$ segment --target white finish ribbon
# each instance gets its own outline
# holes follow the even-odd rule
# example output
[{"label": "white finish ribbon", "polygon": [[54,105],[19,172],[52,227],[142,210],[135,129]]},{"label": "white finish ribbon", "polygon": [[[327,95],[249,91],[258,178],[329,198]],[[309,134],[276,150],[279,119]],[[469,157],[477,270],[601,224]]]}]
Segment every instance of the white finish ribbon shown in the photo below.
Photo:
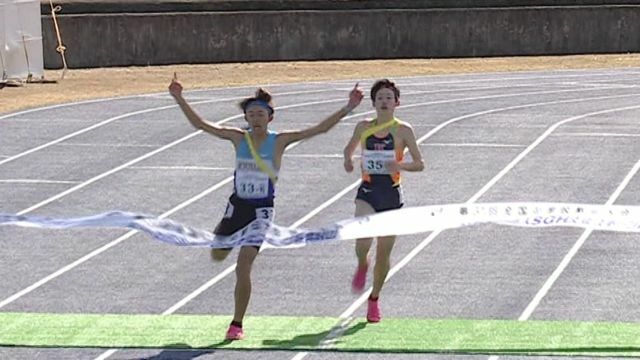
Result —
[{"label": "white finish ribbon", "polygon": [[640,232],[640,206],[576,204],[568,203],[522,202],[518,203],[491,203],[453,204],[403,208],[367,216],[342,220],[317,229],[290,228],[277,225],[267,220],[258,219],[231,236],[217,236],[208,231],[192,228],[171,220],[141,214],[117,211],[77,218],[61,218],[0,214],[0,226],[5,225],[59,229],[86,227],[104,227],[127,228],[139,230],[160,241],[180,246],[200,246],[218,248],[258,245],[277,247],[296,247],[311,243],[391,235],[401,235],[427,232],[486,223],[539,228],[553,226],[587,228],[594,230],[622,232]]}]

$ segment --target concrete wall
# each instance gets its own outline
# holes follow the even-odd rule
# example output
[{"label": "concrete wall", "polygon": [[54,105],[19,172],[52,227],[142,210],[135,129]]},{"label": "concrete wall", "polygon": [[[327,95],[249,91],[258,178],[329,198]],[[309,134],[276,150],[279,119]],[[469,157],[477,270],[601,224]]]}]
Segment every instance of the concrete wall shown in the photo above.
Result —
[{"label": "concrete wall", "polygon": [[[81,14],[59,15],[58,19],[64,44],[67,48],[67,62],[71,68],[132,65],[293,60],[391,58],[425,58],[557,54],[640,52],[640,5],[583,6],[500,8],[347,10],[249,11],[162,13]],[[46,68],[59,68],[63,65],[55,50],[56,44],[51,17],[44,15],[43,20],[43,35]]]},{"label": "concrete wall", "polygon": [[[63,14],[83,14],[116,13],[197,12],[207,11],[212,12],[239,11],[285,11],[308,10],[336,10],[340,11],[351,10],[404,9],[432,9],[524,7],[561,6],[640,5],[640,0],[54,0],[55,5],[61,5]],[[49,11],[50,5],[48,0],[41,0],[43,14]]]}]

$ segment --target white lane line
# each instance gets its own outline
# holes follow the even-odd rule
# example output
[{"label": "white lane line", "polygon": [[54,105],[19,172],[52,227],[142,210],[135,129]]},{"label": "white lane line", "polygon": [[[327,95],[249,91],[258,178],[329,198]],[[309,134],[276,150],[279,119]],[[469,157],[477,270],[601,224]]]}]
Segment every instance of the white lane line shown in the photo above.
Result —
[{"label": "white lane line", "polygon": [[[640,106],[630,106],[588,113],[561,120],[550,127],[532,143],[497,174],[466,202],[469,204],[475,202],[534,149],[556,129],[560,126],[570,122],[588,117],[610,113],[635,109],[640,109]],[[348,327],[351,321],[353,313],[366,301],[371,290],[371,286],[339,316],[340,323],[329,332],[335,337],[331,338],[326,338],[321,341],[319,347],[326,347],[344,332]],[[433,232],[404,257],[400,262],[391,268],[385,281],[385,284],[396,273],[407,264],[434,239],[444,230],[438,230]],[[291,359],[300,360],[307,356],[309,352],[299,352]],[[494,360],[498,357],[491,357],[490,359]]]},{"label": "white lane line", "polygon": [[[18,215],[22,215],[32,211],[68,195],[89,185],[122,170],[153,156],[202,133],[202,130],[198,130],[168,144],[114,168],[98,175],[75,186],[48,198],[30,207],[19,212]],[[299,107],[310,105],[320,104],[339,101],[345,101],[342,99],[331,99],[333,100],[328,100],[316,102],[303,103],[279,107],[281,109]],[[226,118],[216,123],[221,124],[236,118],[242,117],[243,113]]]},{"label": "white lane line", "polygon": [[422,146],[437,147],[478,147],[499,148],[521,148],[527,145],[515,144],[508,144],[486,143],[428,143],[426,144],[422,144]]},{"label": "white lane line", "polygon": [[[130,235],[125,234],[125,238],[121,237],[89,254],[64,267],[4,300],[0,304],[1,308],[57,277],[74,268],[80,264],[101,253],[134,234]],[[563,90],[559,91],[533,92],[510,94],[501,96],[497,95],[488,96],[437,101],[405,106],[407,108],[442,103],[446,103],[475,100],[479,100],[489,98],[508,97],[537,94],[545,94],[563,92],[569,92],[572,90]],[[628,94],[626,95],[598,97],[592,98],[589,100],[601,99],[620,98],[634,96],[639,94]],[[428,135],[434,133],[449,123],[469,117],[471,115],[467,115],[449,121],[434,129]],[[588,99],[568,100],[549,102],[539,104],[552,104],[583,101]],[[513,109],[532,106],[532,104],[515,106],[502,109]],[[498,111],[498,110],[489,110],[478,113],[480,115]],[[374,112],[369,110],[369,112],[357,114],[352,116],[360,116]],[[187,136],[187,138],[197,135],[198,131]],[[334,101],[344,101],[342,100],[332,100],[316,103],[324,103]],[[300,104],[288,106],[290,107],[305,106]],[[587,91],[585,90],[575,90],[574,92]],[[358,186],[356,181],[352,187]],[[231,118],[239,117],[243,115],[238,115]],[[154,152],[163,151],[159,149]],[[233,178],[228,178],[227,182]],[[127,164],[132,165],[130,161]]]},{"label": "white lane line", "polygon": [[[72,133],[66,135],[59,138],[9,157],[0,161],[0,165],[16,160],[30,154],[49,147],[53,145],[58,144],[64,141],[108,124],[112,122],[133,116],[169,109],[177,108],[178,104],[173,104],[171,105],[163,106],[145,109],[127,113],[112,117]],[[190,103],[192,105],[196,105],[221,102],[244,99],[246,97],[232,97],[228,98],[208,100]],[[297,95],[306,92],[302,91],[303,92],[285,92],[273,95]],[[317,90],[312,92],[325,92],[331,90]],[[279,107],[282,109],[288,107]]]},{"label": "white lane line", "polygon": [[46,111],[55,109],[63,107],[67,107],[81,105],[103,102],[107,102],[117,100],[128,99],[132,99],[138,97],[142,97],[139,95],[134,95],[132,96],[100,98],[102,99],[85,100],[76,102],[71,102],[62,104],[58,104],[40,107],[11,113],[0,116],[0,120],[8,119],[10,118],[28,114],[36,112]]},{"label": "white lane line", "polygon": [[[301,128],[306,127],[317,125],[317,121],[316,123],[310,122],[296,122],[295,124],[296,126]],[[336,124],[336,127],[344,127],[342,126],[350,127],[354,126],[356,124],[355,122],[345,121],[341,121],[340,123]],[[411,93],[407,94],[411,96]]]},{"label": "white lane line", "polygon": [[[585,230],[571,248],[554,271],[539,290],[525,309],[518,319],[518,321],[524,321],[528,320],[537,307],[566,268],[593,231],[593,228],[586,228]],[[638,161],[626,176],[605,204],[606,205],[612,205],[617,199],[621,193],[640,169],[640,161]],[[499,359],[499,356],[492,355],[487,359],[494,360]]]},{"label": "white lane line", "polygon": [[[59,143],[117,120],[136,115],[157,111],[169,109],[178,107],[174,104],[171,105],[141,110],[124,114],[110,118],[83,129],[66,135],[57,139],[22,152],[13,156],[0,160],[0,165],[7,163]],[[406,95],[415,94],[442,93],[451,92],[472,91],[476,89],[499,89],[521,87],[540,86],[540,84],[517,84],[506,86],[474,87],[465,89],[454,89],[426,91],[419,91],[407,93]],[[311,93],[315,93],[333,91],[332,89],[324,89],[322,90],[296,91],[279,93],[273,95],[285,95]],[[232,98],[206,100],[192,103],[194,105],[227,101],[243,99],[245,97],[231,97]],[[603,87],[595,89],[586,89],[593,91],[607,89],[615,89],[616,87],[607,88]],[[576,91],[568,89],[557,92]],[[492,96],[478,98],[494,98]],[[535,92],[529,94],[535,94]]]},{"label": "white lane line", "polygon": [[[444,127],[452,123],[465,119],[487,114],[516,109],[556,104],[608,99],[612,98],[634,96],[640,96],[640,94],[631,94],[633,95],[611,96],[565,100],[555,101],[513,106],[502,108],[487,110],[457,117],[446,121],[417,140],[418,145],[435,134]],[[172,314],[180,308],[226,277],[235,270],[237,264],[233,264],[175,304],[165,311],[164,315]],[[348,186],[321,205],[291,225],[293,227],[299,226],[332,204],[346,194],[354,189],[360,184],[359,180]],[[370,290],[370,288],[340,316],[342,320],[338,327],[334,329],[329,333],[338,336],[342,333],[350,321],[352,313],[364,303],[368,295],[366,295]],[[385,281],[395,274],[399,269],[403,267],[436,237],[442,231],[437,231],[432,233],[407,255],[403,260],[390,270],[389,275]],[[118,351],[117,349],[109,349],[93,360],[105,360]],[[300,351],[293,359],[302,359],[309,353]],[[327,345],[321,343],[321,347]],[[328,339],[329,342],[334,339]],[[414,107],[418,105],[413,104]]]},{"label": "white lane line", "polygon": [[[519,74],[525,74],[530,73],[530,76],[524,76],[518,75],[514,77],[508,77],[511,73],[483,73],[459,74],[458,77],[468,77],[484,75],[505,75],[497,77],[474,78],[469,80],[454,80],[423,83],[413,83],[401,84],[405,86],[440,85],[444,84],[459,83],[499,81],[542,79],[575,78],[585,77],[589,78],[596,77],[605,76],[609,77],[618,75],[625,76],[639,74],[631,71],[622,73],[618,71],[605,71],[608,69],[586,69],[586,71],[598,71],[601,73],[565,74],[537,76],[536,71],[523,71]],[[69,107],[104,102],[129,99],[151,97],[165,94],[164,90],[163,92],[135,95],[118,96],[98,99],[87,100],[51,105],[0,115],[1,120],[36,112],[46,111],[63,107]],[[218,92],[227,91],[235,89],[255,89],[258,85],[251,85],[247,86],[234,86],[217,88],[193,89],[185,92],[185,94],[204,92]],[[271,84],[260,85],[269,87],[282,86],[292,87],[302,83],[275,83]],[[313,84],[320,85],[335,84],[335,82],[320,81],[304,82],[303,85]],[[425,76],[406,76],[396,78],[405,80],[416,79],[423,79]],[[368,81],[373,81],[376,79],[344,79],[343,82]],[[450,73],[446,75],[431,75],[432,78],[452,76]],[[245,98],[243,97],[237,97],[236,99]]]},{"label": "white lane line", "polygon": [[71,181],[57,180],[35,179],[0,179],[0,183],[24,184],[77,184],[81,182],[79,181]]},{"label": "white lane line", "polygon": [[571,86],[585,86],[592,87],[613,86],[618,86],[622,88],[636,88],[637,86],[638,85],[619,83],[612,83],[608,80],[604,80],[600,82],[596,81],[590,82],[561,82],[557,84],[559,84]]},{"label": "white lane line", "polygon": [[547,127],[543,124],[519,124],[515,127],[513,123],[518,120],[509,120],[509,122],[497,123],[492,122],[488,123],[468,124],[459,124],[455,126],[462,128],[472,128],[476,129],[480,128],[485,129],[504,129],[508,127],[510,128],[525,129],[541,129]]},{"label": "white lane line", "polygon": [[131,166],[130,169],[158,170],[197,170],[208,171],[229,170],[234,170],[230,167],[217,167],[195,166]]},{"label": "white lane line", "polygon": [[[153,96],[166,94],[166,90],[162,92],[145,94],[117,96],[97,99],[75,101],[61,104],[57,104],[34,108],[20,111],[3,115],[0,116],[0,120],[6,119],[36,112],[46,111],[64,107],[70,107],[105,102],[125,100],[138,98],[142,100]],[[239,86],[235,87],[227,87],[203,89],[191,89],[184,92],[185,96],[189,96],[189,94],[205,91],[218,92],[227,92],[231,89],[243,89],[245,88],[254,89],[259,86]],[[245,99],[249,94],[245,96],[238,96],[231,98],[213,99],[209,99],[209,101],[214,102],[233,100]],[[308,92],[325,92],[333,90],[322,89],[317,90],[303,90],[295,92],[291,92],[291,94],[298,94]],[[287,84],[285,83],[270,85],[268,86],[287,86],[289,87],[297,85],[294,83]],[[318,81],[317,84],[323,85],[327,83]],[[285,93],[279,93],[279,95],[285,95]]]},{"label": "white lane line", "polygon": [[[565,124],[588,117],[629,110],[632,110],[640,108],[640,106],[628,106],[626,107],[622,107],[593,112],[572,117],[558,122],[551,127],[540,137],[524,151],[515,158],[510,164],[514,165],[518,162],[532,150],[536,146],[559,127]],[[488,183],[481,190],[482,193],[491,187],[505,174],[510,170],[509,166],[504,169],[493,179]],[[471,198],[470,202],[474,202],[480,197],[478,196]]]},{"label": "white lane line", "polygon": [[[427,76],[434,79],[453,77],[457,78],[464,77],[475,77],[465,82],[492,81],[507,80],[523,80],[557,78],[561,78],[565,77],[570,78],[588,78],[605,76],[608,79],[600,81],[611,81],[613,76],[626,76],[625,80],[628,80],[628,75],[640,75],[640,72],[624,69],[598,68],[593,68],[589,69],[563,69],[562,72],[555,75],[540,75],[540,73],[549,71],[541,70],[534,70],[511,72],[497,71],[499,72],[487,72],[456,74],[436,74]],[[363,82],[370,81],[372,84],[377,78],[362,79],[358,78],[349,79],[306,81],[303,83],[272,83],[253,85],[243,85],[215,88],[191,89],[188,93],[209,92],[218,92],[241,89],[254,89],[259,86],[266,87],[271,87],[309,85],[334,85],[336,86],[353,83],[357,81]],[[166,94],[164,92],[115,97],[112,99],[123,99],[161,94]],[[425,75],[398,76],[396,79],[424,79]],[[428,84],[446,84],[455,83],[463,80],[450,80],[446,81],[432,82]],[[487,75],[498,76],[493,78],[486,78]],[[87,100],[92,102],[97,100]]]},{"label": "white lane line", "polygon": [[[2,165],[21,158],[25,156],[63,142],[82,134],[103,126],[115,121],[129,117],[167,109],[178,108],[177,104],[170,105],[146,109],[140,110],[119,115],[102,121],[95,124],[46,143],[6,158],[0,161],[0,165]],[[192,106],[196,105],[228,101],[239,100],[245,97],[232,97],[230,98],[218,99],[201,101],[191,103]],[[285,92],[273,95],[296,95],[306,93],[314,93],[332,91],[332,90],[325,89],[323,90],[319,90],[296,92]],[[417,94],[430,93],[429,91],[424,91],[422,92],[413,92]],[[278,109],[286,109],[288,106],[280,107]],[[242,116],[234,116],[233,119],[239,118]]]},{"label": "white lane line", "polygon": [[[443,128],[452,123],[482,115],[510,110],[533,107],[566,103],[600,100],[623,97],[640,96],[640,94],[631,94],[627,95],[622,95],[575,99],[554,101],[512,106],[501,108],[482,111],[453,118],[439,125],[417,140],[418,144],[422,143],[427,139],[434,135]],[[359,185],[360,180],[358,180],[345,188],[311,212],[291,225],[293,228],[299,226],[336,201]],[[215,284],[224,277],[217,276],[213,279],[219,279],[215,281],[210,280],[193,293],[187,296],[183,301],[179,302],[179,306],[175,305],[171,308],[173,312],[204,291]],[[236,266],[235,264],[222,271],[226,274],[232,273]],[[370,112],[353,115],[343,118],[345,119],[357,116],[363,116],[369,113],[374,113],[371,110]],[[428,105],[428,102],[423,104],[413,104],[404,107],[414,107]],[[295,143],[294,145],[287,148],[289,149],[300,143]]]},{"label": "white lane line", "polygon": [[48,198],[17,213],[19,216],[30,212],[53,202],[102,179],[107,177],[128,167],[142,161],[191,138],[201,133],[203,131],[199,130],[172,142],[164,146],[146,154],[98,175],[94,177],[55,195]]},{"label": "white lane line", "polygon": [[[235,263],[218,274],[194,291],[163,312],[162,315],[168,315],[172,314],[179,309],[211,287],[223,279],[234,271],[237,265]],[[344,189],[333,197],[310,212],[309,213],[292,224],[291,227],[298,227],[312,217],[330,205],[345,194],[357,186],[358,182]],[[262,251],[268,247],[264,246],[259,250]]]},{"label": "white lane line", "polygon": [[55,145],[58,146],[63,146],[86,147],[134,147],[153,148],[157,148],[162,146],[164,144],[136,144],[114,143],[76,143],[63,142]]},{"label": "white lane line", "polygon": [[[22,296],[30,292],[79,265],[91,258],[101,253],[107,249],[115,245],[134,234],[134,232],[125,234],[124,238],[119,238],[101,248],[100,248],[51,274],[13,295],[1,302],[0,303],[0,308],[16,300]],[[127,163],[91,179],[86,182],[81,184],[22,211],[18,214],[22,215],[39,207],[56,200],[69,193],[109,175],[109,174],[132,165],[163,150],[200,133],[202,131],[197,131],[174,142],[134,160]],[[217,123],[220,124],[226,121],[243,116],[241,114],[230,117]],[[363,115],[367,113],[352,115],[345,118]],[[232,180],[228,178],[222,181],[225,183]],[[343,100],[328,100],[331,101],[345,101]],[[302,105],[290,105],[293,106],[304,106]]]},{"label": "white lane line", "polygon": [[[162,315],[171,315],[192,300],[222,280],[228,275],[233,273],[237,267],[237,263],[235,263],[228,267],[221,272],[176,303],[163,312]],[[343,190],[330,199],[313,210],[305,216],[292,224],[291,226],[296,227],[303,223],[318,213],[352,189],[360,183],[358,181]],[[94,359],[95,360],[105,360],[118,351],[118,349],[109,349]],[[299,141],[286,148],[289,150],[302,142]],[[260,253],[267,248],[264,246],[259,249]],[[232,181],[233,177],[228,178]],[[361,115],[352,115],[356,117]],[[0,308],[2,307],[2,303],[0,303]]]},{"label": "white lane line", "polygon": [[[541,75],[533,73],[529,76],[500,77],[488,78],[476,77],[466,80],[451,80],[432,82],[402,83],[402,87],[415,86],[427,86],[436,85],[457,84],[474,83],[491,81],[496,82],[519,80],[531,80],[550,79],[573,78],[589,78],[603,76],[610,78],[612,76],[619,75],[628,77],[628,73],[622,74],[616,72],[612,73],[593,74],[571,74],[549,75]],[[417,76],[413,77],[405,77],[405,79],[417,78],[422,80],[425,76]],[[555,84],[562,85],[564,84],[555,82],[553,83],[543,83],[543,85],[551,85]],[[466,74],[466,77],[471,77],[471,75],[481,75],[479,74]],[[639,73],[630,73],[633,75],[638,75]],[[501,73],[494,73],[495,75],[499,75]],[[506,74],[514,74],[512,73],[503,73]]]},{"label": "white lane line", "polygon": [[[0,302],[0,308],[5,306],[74,268],[134,235],[137,231],[131,231],[116,239],[52,273]],[[71,188],[35,205],[21,211],[17,214],[22,215],[33,210],[45,205],[111,174],[145,159],[161,151],[201,133],[199,130],[173,142],[163,147],[102,174]],[[233,180],[232,176],[225,179],[204,192],[161,215],[161,217],[170,215],[225,184]],[[306,103],[291,105],[286,107],[295,107],[313,104],[340,101],[345,101],[342,99],[338,100],[330,100],[319,102]],[[231,119],[242,116],[242,114],[218,121],[218,125]]]},{"label": "white lane line", "polygon": [[[237,263],[234,263],[192,292],[163,312],[162,315],[170,315],[174,313],[182,307],[222,280],[228,275],[233,273],[237,267]],[[305,222],[329,206],[343,196],[358,186],[359,181],[356,181],[310,212],[292,224],[291,227],[297,227]],[[118,351],[118,349],[109,349],[94,359],[95,360],[105,360]],[[264,251],[265,247],[261,247],[260,252]]]},{"label": "white lane line", "polygon": [[557,136],[561,136],[584,137],[640,137],[640,134],[636,133],[615,133],[603,132],[599,133],[579,132],[559,132],[553,135]]},{"label": "white lane line", "polygon": [[[153,156],[187,140],[203,132],[198,130],[162,147],[141,156],[101,174],[100,174],[73,187],[55,195],[19,212],[18,215],[22,215],[48,204],[89,185],[110,175]],[[562,93],[571,92],[589,91],[589,89],[584,90],[568,90],[546,91],[539,91],[498,95],[480,96],[474,97],[443,100],[412,104],[403,107],[410,108],[428,105],[471,101],[497,98],[514,97],[529,95]],[[276,109],[286,109],[321,104],[344,101],[343,99],[332,99],[328,100],[296,104],[279,107]],[[219,121],[218,124],[220,124],[243,116],[243,114],[238,114]],[[351,117],[374,113],[374,111],[368,111],[344,117],[346,119]],[[636,96],[633,94],[628,95],[614,96],[616,98],[621,97]],[[418,94],[423,92],[414,92]],[[440,127],[434,128],[439,129]]]},{"label": "white lane line", "polygon": [[[8,297],[0,302],[0,308],[5,306],[74,268],[134,235],[138,231],[130,231],[122,236],[95,250],[39,280],[33,284]],[[160,217],[165,217],[170,215],[214,191],[233,180],[233,176],[230,176],[201,193],[164,213]],[[158,152],[173,145],[197,135],[203,131],[199,130],[171,143],[140,158],[136,159],[100,175],[90,180],[92,182],[109,174],[133,164]],[[22,215],[45,204],[60,198],[74,189],[77,190],[82,186],[86,186],[90,182],[85,182],[77,186],[22,211],[17,214]],[[336,100],[335,99],[316,102],[295,104],[281,107],[280,108],[288,108],[319,104],[340,101],[344,101],[344,99]],[[220,124],[231,119],[243,116],[243,114],[239,114],[222,120],[216,123]],[[299,142],[287,148],[291,148],[300,143]],[[361,114],[351,115],[354,116],[360,116]]]},{"label": "white lane line", "polygon": [[285,157],[290,158],[343,158],[343,154],[287,154],[289,155],[285,155]]},{"label": "white lane line", "polygon": [[[86,118],[76,118],[66,117],[62,118],[58,117],[49,117],[44,120],[28,118],[18,118],[10,120],[11,124],[22,124],[20,125],[29,124],[33,125],[36,124],[42,124],[43,121],[46,121],[47,126],[58,126],[62,123],[77,123],[85,125],[92,120],[85,117]],[[82,114],[77,115],[82,117]]]},{"label": "white lane line", "polygon": [[[96,256],[104,252],[120,243],[136,234],[138,231],[132,230],[112,241],[98,248],[69,264],[46,276],[29,286],[1,301],[0,302],[0,309],[43,285],[78,266]],[[167,217],[197,201],[230,182],[234,179],[230,176],[221,181],[192,198],[178,205],[158,217],[162,218]]]},{"label": "white lane line", "polygon": [[[209,101],[214,100],[210,96],[202,95],[190,95],[199,92],[204,92],[218,89],[192,89],[187,93],[185,93],[185,99],[190,103],[197,101]],[[285,94],[309,94],[330,92],[334,92],[339,89],[333,88],[323,88],[321,89],[315,89],[295,91],[290,91]],[[167,91],[162,93],[142,95],[140,96],[147,98],[151,98],[163,100],[169,100],[173,101],[172,97]],[[329,86],[333,85],[331,83],[323,82],[318,83],[320,84]],[[241,99],[247,98],[250,94],[238,97]],[[352,88],[352,87],[348,89],[349,92]],[[279,93],[281,95],[286,93]],[[253,88],[259,87],[258,85]],[[274,93],[277,95],[278,93]]]},{"label": "white lane line", "polygon": [[46,148],[95,129],[124,118],[156,111],[174,108],[178,105],[169,105],[171,106],[166,106],[142,110],[131,112],[107,119],[90,126],[66,135],[54,140],[22,152],[0,161],[0,165],[5,164]]},{"label": "white lane line", "polygon": [[[524,321],[528,319],[534,311],[564,270],[565,270],[569,263],[593,231],[593,228],[586,228],[574,245],[566,255],[552,274],[547,280],[517,320]],[[609,206],[614,203],[632,179],[637,173],[640,168],[640,161],[638,161],[625,177],[618,187],[605,204],[605,206]]]}]

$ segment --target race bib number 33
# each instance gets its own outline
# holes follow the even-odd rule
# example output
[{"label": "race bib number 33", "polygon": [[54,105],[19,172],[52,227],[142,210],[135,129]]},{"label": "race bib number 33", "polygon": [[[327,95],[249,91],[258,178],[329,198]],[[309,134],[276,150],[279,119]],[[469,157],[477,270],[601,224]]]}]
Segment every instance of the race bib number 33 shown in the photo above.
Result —
[{"label": "race bib number 33", "polygon": [[239,159],[236,163],[235,186],[237,195],[242,198],[247,199],[255,199],[267,197],[269,193],[269,178],[268,174],[261,172],[255,162],[252,160]]},{"label": "race bib number 33", "polygon": [[269,186],[269,179],[266,174],[258,173],[254,173],[250,174],[244,174],[236,179],[236,191],[239,197],[249,199],[263,198],[268,196]]}]

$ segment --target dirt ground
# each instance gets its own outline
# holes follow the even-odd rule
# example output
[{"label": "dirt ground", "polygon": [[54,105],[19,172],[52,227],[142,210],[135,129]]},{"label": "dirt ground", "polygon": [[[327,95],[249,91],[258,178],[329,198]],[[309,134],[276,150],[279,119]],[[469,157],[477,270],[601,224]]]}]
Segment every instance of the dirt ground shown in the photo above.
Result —
[{"label": "dirt ground", "polygon": [[46,105],[89,99],[165,91],[175,71],[186,89],[209,88],[243,85],[252,85],[338,79],[356,79],[441,74],[516,71],[552,69],[569,69],[635,67],[640,68],[640,54],[615,54],[611,55],[592,55],[570,56],[451,59],[428,59],[294,62],[212,64],[206,65],[179,65],[144,67],[81,69],[68,70],[61,81],[62,70],[45,70],[45,80],[58,80],[54,83],[27,83],[17,87],[6,86],[0,90],[0,114]]}]

